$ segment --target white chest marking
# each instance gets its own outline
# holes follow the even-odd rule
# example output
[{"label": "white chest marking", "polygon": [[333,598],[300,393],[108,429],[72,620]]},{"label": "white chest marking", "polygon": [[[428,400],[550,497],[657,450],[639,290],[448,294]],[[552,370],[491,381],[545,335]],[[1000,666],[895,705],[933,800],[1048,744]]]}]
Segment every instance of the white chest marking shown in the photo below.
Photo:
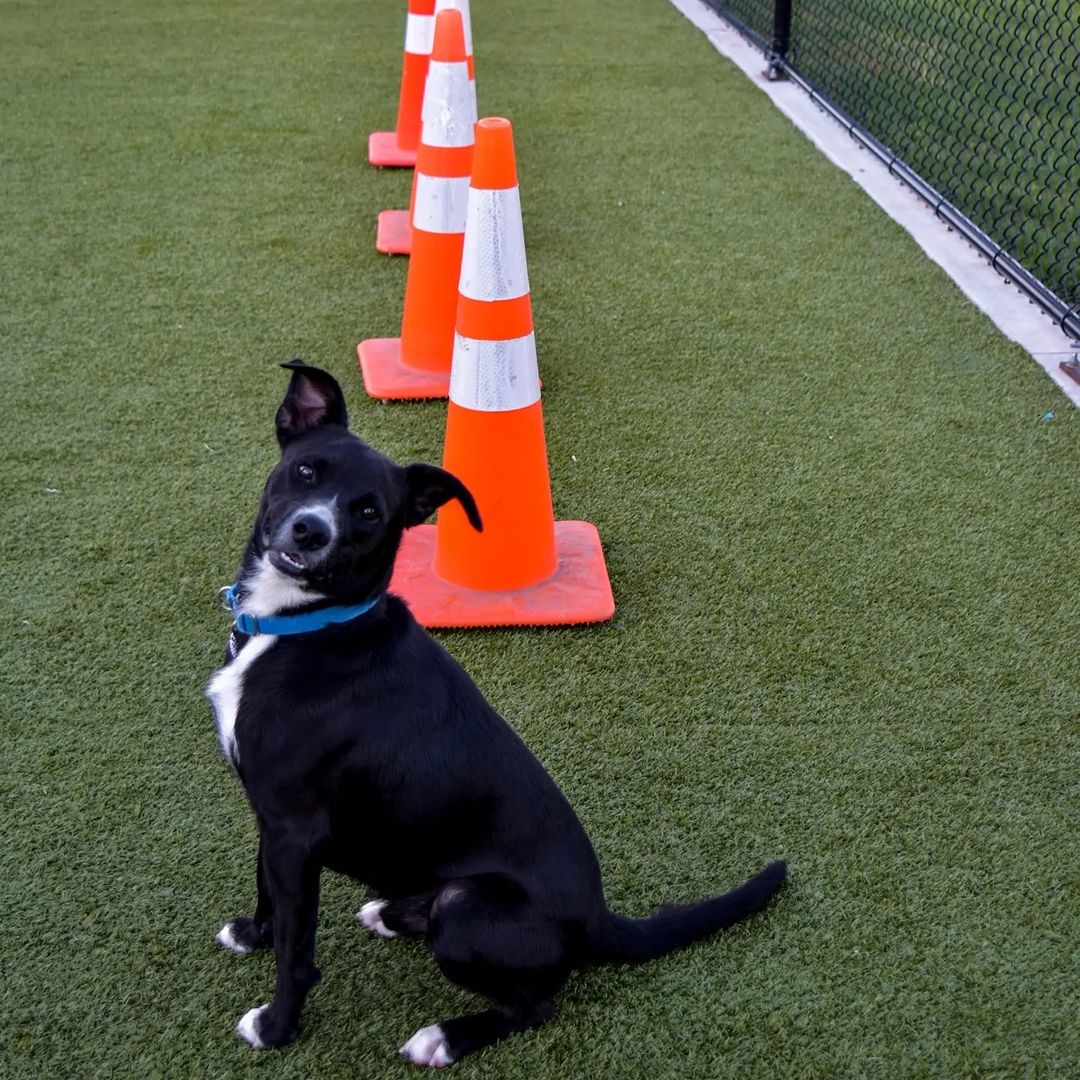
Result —
[{"label": "white chest marking", "polygon": [[[225,757],[235,764],[239,759],[235,733],[235,726],[242,696],[244,677],[253,662],[277,641],[276,635],[258,635],[249,639],[234,658],[212,676],[205,692],[215,711],[219,740]],[[322,594],[307,589],[299,582],[278,571],[264,554],[259,560],[254,572],[244,583],[243,611],[258,616],[270,616],[323,598]],[[312,509],[319,512],[326,510],[333,514],[333,503],[325,507],[321,504]]]},{"label": "white chest marking", "polygon": [[214,708],[219,739],[223,753],[230,762],[236,763],[239,759],[235,733],[235,726],[241,700],[245,673],[254,661],[271,647],[277,640],[276,636],[266,635],[251,638],[233,659],[213,675],[207,687],[206,695]]}]

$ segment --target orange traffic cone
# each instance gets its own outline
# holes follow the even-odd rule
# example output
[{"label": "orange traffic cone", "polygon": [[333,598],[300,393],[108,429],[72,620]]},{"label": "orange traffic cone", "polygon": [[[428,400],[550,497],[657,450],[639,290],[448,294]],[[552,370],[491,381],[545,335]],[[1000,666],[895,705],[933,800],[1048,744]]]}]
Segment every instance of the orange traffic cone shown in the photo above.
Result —
[{"label": "orange traffic cone", "polygon": [[400,338],[368,339],[358,344],[358,357],[367,392],[375,398],[394,399],[447,397],[453,349],[458,277],[460,269],[474,137],[474,111],[469,96],[462,17],[458,11],[450,9],[439,12],[425,100],[424,128],[417,161],[413,215],[413,249],[407,279]]},{"label": "orange traffic cone", "polygon": [[373,165],[387,167],[410,167],[414,165],[421,131],[421,109],[425,83],[433,40],[436,0],[408,0],[401,85],[395,131],[370,133],[368,147],[368,161]]},{"label": "orange traffic cone", "polygon": [[473,40],[471,23],[470,0],[436,0],[435,9],[436,15],[443,10],[451,9],[458,10],[462,16],[465,41],[466,57],[468,69],[468,76],[471,81],[475,79],[475,71],[473,49]]},{"label": "orange traffic cone", "polygon": [[[414,175],[408,211],[392,209],[381,211],[377,217],[376,250],[388,254],[410,254],[412,249],[412,237],[411,220],[415,203],[416,180]],[[475,82],[475,67],[473,58],[469,0],[435,0],[436,19],[440,10],[455,9],[461,11],[465,40],[466,59],[469,81],[469,98],[474,124],[477,118]],[[427,108],[427,90],[425,85],[423,96],[424,104],[421,111],[421,121]]]},{"label": "orange traffic cone", "polygon": [[405,534],[390,588],[405,598],[422,624],[431,627],[562,624],[602,621],[614,615],[614,603],[597,528],[582,521],[555,521],[552,507],[527,270],[511,126],[505,119],[487,118],[478,123],[472,180],[470,187],[443,464],[471,490],[483,520],[483,532],[474,531],[457,503],[443,506],[436,525],[417,526]]}]

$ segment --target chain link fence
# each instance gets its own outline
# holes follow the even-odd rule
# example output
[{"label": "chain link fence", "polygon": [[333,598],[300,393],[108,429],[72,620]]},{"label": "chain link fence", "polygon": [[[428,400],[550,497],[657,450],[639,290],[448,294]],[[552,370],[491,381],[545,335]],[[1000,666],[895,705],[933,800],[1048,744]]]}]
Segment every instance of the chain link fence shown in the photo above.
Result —
[{"label": "chain link fence", "polygon": [[769,57],[771,73],[800,81],[899,175],[934,205],[940,216],[973,239],[996,266],[1054,314],[1064,331],[1080,338],[1080,1],[1063,0],[708,0],[712,7],[739,27]]}]

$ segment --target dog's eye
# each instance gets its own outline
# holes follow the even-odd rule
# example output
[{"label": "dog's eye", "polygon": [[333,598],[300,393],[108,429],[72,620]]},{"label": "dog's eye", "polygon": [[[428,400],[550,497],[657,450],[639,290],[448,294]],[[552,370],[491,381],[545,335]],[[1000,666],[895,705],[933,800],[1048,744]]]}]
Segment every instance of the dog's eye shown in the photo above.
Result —
[{"label": "dog's eye", "polygon": [[379,511],[376,505],[366,500],[356,500],[351,505],[352,512],[360,519],[365,522],[373,522],[379,518]]},{"label": "dog's eye", "polygon": [[304,463],[299,463],[296,467],[296,472],[300,479],[306,482],[310,482],[314,480],[315,476],[315,470],[311,465]]}]

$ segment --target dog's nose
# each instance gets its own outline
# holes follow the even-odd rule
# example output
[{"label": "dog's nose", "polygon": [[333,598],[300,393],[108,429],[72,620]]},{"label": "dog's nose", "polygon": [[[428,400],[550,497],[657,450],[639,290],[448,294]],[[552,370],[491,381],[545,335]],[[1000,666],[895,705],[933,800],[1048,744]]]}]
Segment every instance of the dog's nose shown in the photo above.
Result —
[{"label": "dog's nose", "polygon": [[292,525],[292,536],[299,550],[308,551],[315,551],[327,546],[330,539],[329,529],[324,519],[315,513],[307,513],[297,516]]}]

